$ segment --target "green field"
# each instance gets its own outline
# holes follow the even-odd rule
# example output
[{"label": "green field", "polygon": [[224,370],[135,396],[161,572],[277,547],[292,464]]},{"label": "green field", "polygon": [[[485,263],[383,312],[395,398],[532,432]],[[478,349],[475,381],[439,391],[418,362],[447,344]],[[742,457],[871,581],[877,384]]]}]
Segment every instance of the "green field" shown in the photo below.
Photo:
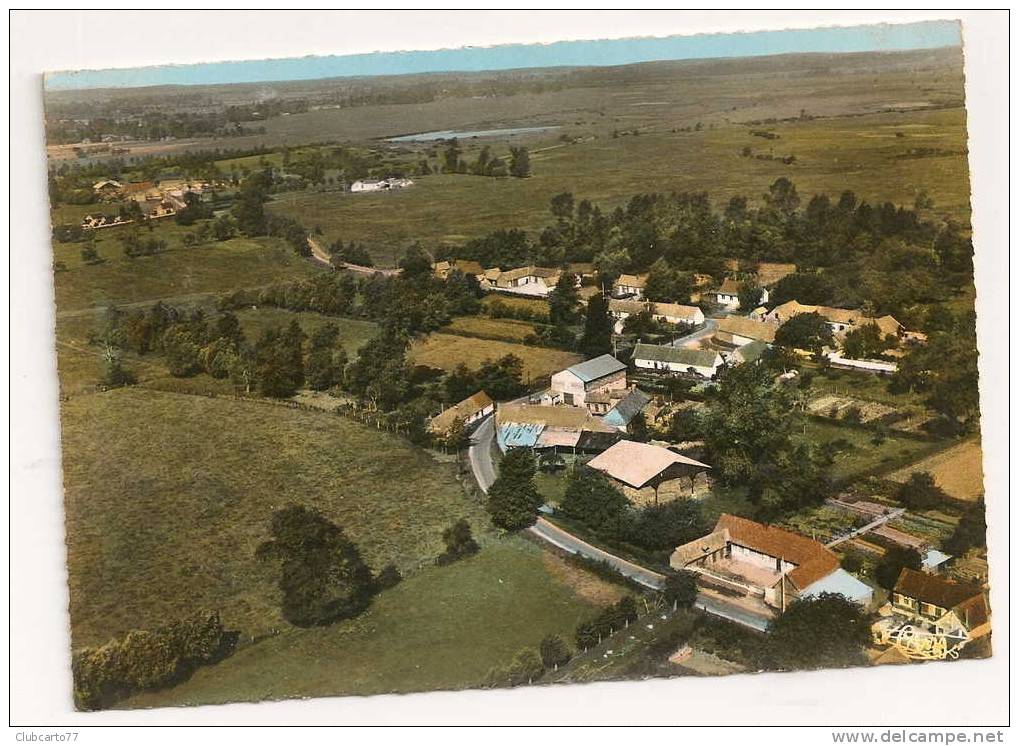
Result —
[{"label": "green field", "polygon": [[508,663],[521,648],[535,647],[546,634],[558,633],[569,640],[577,623],[596,614],[596,606],[578,597],[571,586],[549,571],[546,550],[515,536],[490,541],[479,555],[449,566],[428,568],[380,595],[363,616],[322,628],[301,630],[293,629],[242,650],[217,665],[197,671],[190,680],[172,689],[137,696],[125,703],[128,708],[349,694],[367,694],[465,688],[480,685],[491,667]]},{"label": "green field", "polygon": [[394,561],[404,573],[430,563],[442,550],[441,530],[461,516],[469,519],[484,542],[488,518],[482,506],[464,493],[450,464],[440,464],[425,452],[392,436],[332,414],[291,409],[266,403],[188,396],[131,388],[71,399],[62,406],[62,428],[71,616],[74,646],[101,643],[130,629],[151,627],[203,607],[219,609],[227,626],[250,636],[282,625],[273,570],[254,561],[254,550],[267,536],[272,511],[298,502],[318,508],[348,531],[374,570]]},{"label": "green field", "polygon": [[377,327],[375,323],[360,319],[333,317],[311,312],[296,312],[277,308],[263,307],[256,309],[243,309],[236,312],[246,337],[250,342],[254,342],[263,330],[275,326],[285,326],[290,324],[292,320],[297,320],[305,333],[309,335],[321,326],[332,322],[339,328],[340,334],[337,340],[345,349],[349,357],[353,358],[359,349],[375,334]]},{"label": "green field", "polygon": [[[536,147],[532,160],[533,177],[526,179],[499,179],[462,175],[435,175],[417,178],[413,187],[386,194],[294,193],[279,196],[269,209],[321,228],[327,240],[362,241],[380,266],[392,265],[405,247],[418,239],[428,246],[456,244],[499,228],[523,228],[533,234],[552,221],[548,208],[550,197],[566,190],[609,211],[633,195],[646,192],[707,191],[717,206],[738,194],[757,201],[775,179],[784,176],[793,180],[802,196],[825,192],[836,198],[843,190],[852,190],[871,203],[892,202],[911,206],[918,192],[925,191],[935,200],[933,212],[969,222],[969,184],[966,157],[965,110],[959,109],[886,113],[788,122],[766,127],[780,138],[768,141],[751,136],[747,127],[729,124],[693,132],[673,132],[665,122],[637,136],[617,137],[595,132],[589,140],[566,146],[547,143],[547,151]],[[796,155],[794,164],[741,157],[743,147],[759,152]],[[956,154],[917,158],[902,157],[910,148],[934,148]]]},{"label": "green field", "polygon": [[851,448],[837,454],[830,474],[835,480],[850,481],[855,478],[880,474],[950,446],[950,442],[929,442],[891,433],[880,445],[873,442],[873,433],[863,428],[847,426],[814,418],[804,418],[803,439],[817,446],[842,439],[851,444]]},{"label": "green field", "polygon": [[[321,271],[286,247],[276,238],[236,238],[192,248],[181,248],[168,238],[168,251],[154,255],[131,258],[124,256],[117,242],[108,236],[97,247],[105,262],[95,265],[85,265],[79,258],[81,244],[56,245],[56,259],[66,256],[68,269],[54,274],[55,293],[58,316],[97,306],[146,302],[194,300],[196,296],[227,292],[238,288],[265,286],[279,281],[309,277]],[[161,227],[154,235],[163,237]]]}]

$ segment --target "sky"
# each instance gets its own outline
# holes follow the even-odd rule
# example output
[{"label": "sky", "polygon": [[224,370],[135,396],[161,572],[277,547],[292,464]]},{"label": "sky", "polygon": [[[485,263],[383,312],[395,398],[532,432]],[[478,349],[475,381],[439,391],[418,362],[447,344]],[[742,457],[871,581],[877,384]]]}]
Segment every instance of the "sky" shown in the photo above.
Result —
[{"label": "sky", "polygon": [[761,56],[788,53],[826,52],[835,53],[921,49],[961,45],[961,27],[956,21],[929,21],[905,24],[806,29],[590,41],[567,41],[548,44],[509,45],[488,47],[257,60],[50,73],[46,77],[46,89],[52,90],[169,85],[196,85],[290,81],[355,76],[388,75],[434,72],[459,72],[566,66],[606,66],[665,60]]}]

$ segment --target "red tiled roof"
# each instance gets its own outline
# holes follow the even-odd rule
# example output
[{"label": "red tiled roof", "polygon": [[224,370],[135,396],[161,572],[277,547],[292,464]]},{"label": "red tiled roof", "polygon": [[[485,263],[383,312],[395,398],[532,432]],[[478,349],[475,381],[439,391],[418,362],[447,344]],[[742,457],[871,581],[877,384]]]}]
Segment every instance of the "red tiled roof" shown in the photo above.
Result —
[{"label": "red tiled roof", "polygon": [[839,561],[836,555],[819,542],[780,528],[763,524],[730,514],[721,514],[713,531],[728,530],[731,542],[798,565],[786,575],[801,590],[839,569]]},{"label": "red tiled roof", "polygon": [[938,576],[906,568],[903,568],[893,590],[903,595],[950,610],[983,597],[982,591],[979,587],[947,580]]}]

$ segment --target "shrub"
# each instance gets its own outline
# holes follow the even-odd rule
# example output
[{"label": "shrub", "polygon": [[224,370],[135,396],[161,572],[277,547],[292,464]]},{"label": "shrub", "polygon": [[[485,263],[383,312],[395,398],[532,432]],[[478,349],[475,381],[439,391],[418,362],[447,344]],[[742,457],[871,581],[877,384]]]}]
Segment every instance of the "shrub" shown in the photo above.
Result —
[{"label": "shrub", "polygon": [[542,640],[539,647],[539,651],[543,665],[546,670],[557,670],[560,665],[563,665],[571,659],[572,654],[566,642],[559,635],[549,635]]},{"label": "shrub", "polygon": [[153,630],[132,630],[123,639],[111,641],[101,646],[79,650],[72,655],[72,670],[75,704],[80,709],[93,710],[108,707],[118,700],[144,690],[159,688],[180,682],[199,665],[214,662],[227,654],[235,636],[225,631],[217,612],[199,612],[190,617]]}]

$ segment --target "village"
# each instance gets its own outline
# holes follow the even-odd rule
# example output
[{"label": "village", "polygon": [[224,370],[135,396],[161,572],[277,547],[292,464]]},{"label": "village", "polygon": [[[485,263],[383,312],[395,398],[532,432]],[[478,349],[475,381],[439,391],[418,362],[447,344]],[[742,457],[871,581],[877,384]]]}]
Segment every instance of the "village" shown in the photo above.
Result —
[{"label": "village", "polygon": [[[518,78],[486,83],[513,96],[589,96],[599,85],[622,97],[604,115],[563,100],[554,116],[462,113],[433,127],[417,105],[359,102],[330,109],[322,100],[216,109],[215,122],[259,115],[259,126],[288,128],[286,137],[52,160],[50,179],[75,699],[84,710],[277,697],[364,694],[980,659],[991,653],[964,110],[885,111],[882,99],[838,116],[812,116],[815,93],[831,82],[803,61],[808,86],[775,67],[772,80],[796,89],[774,117],[716,108],[717,89],[700,81],[713,114],[692,118],[683,81],[703,79],[652,67],[606,73],[608,83],[577,85],[571,74],[520,95]],[[150,652],[180,643],[179,629],[200,630],[217,654],[162,667]],[[677,108],[631,106],[630,71],[648,80],[636,88],[649,102],[669,90]],[[916,156],[922,123],[949,155]],[[80,132],[72,101],[53,117],[67,138]],[[955,57],[921,63],[929,80],[956,73]],[[353,117],[337,135],[318,134],[320,117]],[[501,96],[463,98],[464,112],[501,105]],[[725,65],[717,78],[743,92],[746,82]]]},{"label": "village", "polygon": [[[797,270],[795,265],[760,264],[752,276],[728,277],[712,288],[710,277],[701,278],[701,292],[693,297],[711,304],[710,317],[698,306],[650,302],[643,296],[647,275],[620,275],[606,295],[615,335],[623,335],[625,319],[642,313],[677,330],[670,344],[632,344],[629,366],[608,353],[551,374],[549,388],[510,402],[496,402],[483,390],[431,418],[428,430],[440,440],[461,429],[473,433],[472,454],[496,447],[502,455],[514,449],[531,449],[549,470],[585,468],[605,475],[634,507],[701,498],[712,492],[711,466],[703,462],[703,442],[676,443],[653,437],[669,408],[669,397],[657,393],[663,380],[685,379],[704,389],[730,366],[757,364],[774,345],[780,325],[800,314],[817,314],[831,331],[831,342],[817,355],[835,367],[881,376],[894,372],[901,346],[925,344],[925,334],[908,331],[892,316],[870,317],[856,310],[799,304],[794,299],[768,309],[768,288]],[[991,632],[984,582],[987,575],[970,559],[958,562],[928,540],[889,526],[906,512],[901,508],[861,500],[828,498],[825,507],[847,518],[849,528],[825,542],[782,528],[723,513],[710,533],[673,549],[668,566],[697,575],[699,609],[762,632],[794,601],[834,593],[875,614],[871,659],[874,664],[957,658],[967,644],[982,639]],[[549,298],[565,275],[572,277],[583,301],[602,294],[590,265],[485,269],[476,262],[455,259],[434,264],[435,276],[445,280],[454,271],[474,277],[484,292]],[[883,552],[881,545],[919,553],[920,568],[903,567],[889,592],[843,569],[848,554]],[[869,326],[892,354],[884,359],[848,358],[841,344],[846,335]],[[750,282],[759,289],[754,309],[741,309],[740,296]],[[648,568],[636,581],[660,589],[665,577]],[[774,375],[775,386],[795,384],[796,369]],[[672,657],[679,666],[693,654],[685,645]],[[644,437],[634,438],[627,430],[637,419]],[[557,514],[555,505],[541,507],[546,519]],[[586,545],[580,540],[569,549],[583,555]],[[486,489],[484,469],[476,469],[477,480]],[[619,560],[619,572],[630,574],[627,562]],[[809,359],[810,350],[796,349],[795,353]]]}]

